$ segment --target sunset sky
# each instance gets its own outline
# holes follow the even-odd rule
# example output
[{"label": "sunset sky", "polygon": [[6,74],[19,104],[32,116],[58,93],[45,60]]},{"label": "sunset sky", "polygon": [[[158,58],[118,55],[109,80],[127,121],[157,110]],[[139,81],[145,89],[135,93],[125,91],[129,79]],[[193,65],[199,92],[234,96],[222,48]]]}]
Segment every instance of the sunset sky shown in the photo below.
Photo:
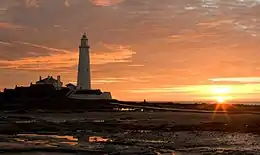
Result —
[{"label": "sunset sky", "polygon": [[260,100],[260,0],[0,0],[0,91],[4,88],[12,88],[16,85],[27,85],[38,80],[39,76],[61,75],[63,83],[76,82],[77,72],[78,48],[82,34],[86,31],[91,47],[91,61],[92,83],[94,88],[99,88],[105,91],[111,91],[115,98],[127,100],[176,100],[181,101],[217,99],[238,100]]}]

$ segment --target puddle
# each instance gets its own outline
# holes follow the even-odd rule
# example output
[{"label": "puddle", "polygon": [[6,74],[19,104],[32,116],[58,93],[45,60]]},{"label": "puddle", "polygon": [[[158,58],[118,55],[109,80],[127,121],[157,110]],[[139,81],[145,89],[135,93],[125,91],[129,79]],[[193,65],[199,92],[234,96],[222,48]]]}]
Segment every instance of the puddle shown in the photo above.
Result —
[{"label": "puddle", "polygon": [[66,139],[72,141],[78,141],[78,138],[76,138],[72,136],[64,135],[66,136],[54,135],[47,135],[33,134],[17,134],[17,136],[21,137],[19,136],[26,137],[44,137],[53,138],[62,139]]},{"label": "puddle", "polygon": [[51,146],[56,146],[62,144],[68,145],[70,146],[74,146],[78,144],[78,138],[76,138],[72,136],[64,135],[66,136],[54,135],[48,135],[30,134],[18,134],[17,133],[16,138],[12,139],[17,142],[20,142],[28,144],[42,145],[50,147]]},{"label": "puddle", "polygon": [[94,142],[111,142],[112,140],[108,138],[106,138],[99,136],[90,136],[89,138],[89,142],[93,143]]},{"label": "puddle", "polygon": [[152,131],[150,130],[129,130],[133,133],[150,133]]},{"label": "puddle", "polygon": [[5,139],[9,142],[0,142],[0,148],[8,148],[11,152],[14,147],[22,150],[26,148],[38,148],[55,150],[64,149],[79,150],[83,149],[87,151],[105,151],[110,152],[111,150],[116,151],[123,151],[119,153],[139,154],[137,153],[146,154],[141,151],[154,151],[162,155],[172,155],[174,149],[176,155],[183,154],[195,155],[200,154],[213,154],[239,153],[243,154],[248,153],[255,154],[260,151],[258,144],[259,144],[259,137],[255,135],[250,134],[232,133],[234,134],[215,132],[208,132],[192,133],[188,132],[168,133],[151,133],[153,132],[143,134],[142,132],[149,132],[146,130],[139,130],[140,133],[136,134],[129,132],[127,136],[122,133],[120,135],[106,135],[102,133],[103,136],[92,136],[82,135],[79,139],[73,136],[67,135],[62,136],[60,135],[55,135],[23,134],[19,134],[12,136],[8,136],[4,135],[0,138]]},{"label": "puddle", "polygon": [[168,143],[168,141],[158,140],[154,140],[140,139],[126,139],[126,141],[140,142],[149,143]]},{"label": "puddle", "polygon": [[125,112],[130,111],[136,111],[138,109],[134,108],[113,108],[113,110],[120,111],[127,111]]},{"label": "puddle", "polygon": [[34,123],[37,121],[35,120],[26,120],[24,121],[15,121],[15,123],[25,124]]},{"label": "puddle", "polygon": [[93,122],[98,123],[104,123],[106,121],[104,120],[93,120]]}]

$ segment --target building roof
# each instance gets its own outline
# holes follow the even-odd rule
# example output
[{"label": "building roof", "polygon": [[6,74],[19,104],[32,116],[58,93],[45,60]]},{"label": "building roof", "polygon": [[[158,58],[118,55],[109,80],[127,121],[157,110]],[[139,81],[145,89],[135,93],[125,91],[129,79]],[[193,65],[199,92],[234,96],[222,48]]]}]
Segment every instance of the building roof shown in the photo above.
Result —
[{"label": "building roof", "polygon": [[55,87],[51,84],[47,84],[41,85],[33,84],[29,87],[32,89],[51,89],[55,90]]},{"label": "building roof", "polygon": [[4,93],[9,92],[14,92],[16,90],[12,89],[4,88]]},{"label": "building roof", "polygon": [[48,76],[48,77],[38,81],[35,83],[43,82],[45,82],[54,83],[59,81],[55,79],[51,76]]},{"label": "building roof", "polygon": [[67,87],[70,86],[76,87],[74,84],[70,83],[66,85]]},{"label": "building roof", "polygon": [[31,88],[29,87],[15,87],[16,88],[13,90],[18,91],[24,92],[22,91],[27,91]]}]

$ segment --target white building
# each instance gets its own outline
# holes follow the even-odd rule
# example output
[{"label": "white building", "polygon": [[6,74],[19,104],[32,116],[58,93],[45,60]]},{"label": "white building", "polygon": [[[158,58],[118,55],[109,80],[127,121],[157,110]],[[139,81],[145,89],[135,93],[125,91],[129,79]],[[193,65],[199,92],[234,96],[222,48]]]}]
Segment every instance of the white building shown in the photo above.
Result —
[{"label": "white building", "polygon": [[60,90],[62,88],[63,84],[63,82],[61,82],[61,77],[59,76],[57,76],[57,79],[56,79],[51,76],[45,77],[47,78],[42,79],[41,75],[39,78],[39,81],[36,81],[36,83],[37,85],[42,84],[51,84],[57,89],[55,90]]},{"label": "white building", "polygon": [[81,40],[79,48],[79,53],[78,72],[77,83],[77,87],[76,91],[75,91],[69,95],[70,98],[88,100],[101,100],[112,99],[112,96],[110,92],[102,92],[98,89],[92,89],[91,87],[91,83],[90,64],[90,47],[88,44],[88,40],[86,34],[84,33],[81,39]]},{"label": "white building", "polygon": [[77,87],[79,89],[86,89],[91,90],[91,85],[90,68],[90,58],[89,54],[90,52],[89,50],[90,48],[88,44],[88,40],[85,33],[84,33],[81,39],[81,43],[79,47],[79,55],[78,70]]}]

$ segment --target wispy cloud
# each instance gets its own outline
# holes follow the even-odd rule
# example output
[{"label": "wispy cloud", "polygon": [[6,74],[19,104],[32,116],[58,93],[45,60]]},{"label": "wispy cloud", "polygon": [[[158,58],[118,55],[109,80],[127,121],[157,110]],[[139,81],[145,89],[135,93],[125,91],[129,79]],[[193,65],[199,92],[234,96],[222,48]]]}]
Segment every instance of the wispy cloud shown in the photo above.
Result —
[{"label": "wispy cloud", "polygon": [[58,52],[70,53],[72,51],[70,51],[64,49],[60,49],[49,47],[42,45],[35,44],[26,42],[15,42],[22,45],[26,45],[34,47],[43,49],[51,51]]},{"label": "wispy cloud", "polygon": [[107,77],[105,78],[94,78],[92,81],[93,84],[103,84],[118,83],[123,83],[134,82],[138,82],[145,83],[143,82],[148,82],[154,77]]},{"label": "wispy cloud", "polygon": [[25,6],[28,7],[39,7],[39,0],[25,0]]},{"label": "wispy cloud", "polygon": [[97,54],[99,53],[92,52],[90,55],[93,57],[90,59],[94,60],[90,62],[93,64],[104,64],[111,63],[116,62],[114,63],[125,62],[130,62],[133,55],[136,54],[131,48],[130,46],[120,45],[111,45],[105,44],[106,45],[104,46],[112,52],[106,53],[102,53],[104,52]]},{"label": "wispy cloud", "polygon": [[182,42],[196,42],[208,39],[213,39],[219,37],[219,34],[217,34],[213,32],[199,32],[201,33],[191,31],[189,32],[183,32],[179,34],[175,34],[168,37],[169,41],[172,42],[179,42],[177,41]]},{"label": "wispy cloud", "polygon": [[0,14],[6,13],[5,12],[9,9],[5,8],[0,8]]},{"label": "wispy cloud", "polygon": [[94,84],[99,84],[114,83],[121,83],[125,81],[125,78],[117,78],[111,77],[109,78],[108,76],[107,78],[103,78],[93,79],[92,82]]},{"label": "wispy cloud", "polygon": [[68,7],[70,7],[70,4],[68,0],[64,0],[64,5]]},{"label": "wispy cloud", "polygon": [[231,94],[256,93],[260,93],[260,84],[250,84],[244,85],[240,84],[242,85],[193,85],[181,86],[177,86],[154,88],[147,88],[134,90],[130,90],[132,94],[133,93],[192,93],[202,95],[211,95],[227,94]]},{"label": "wispy cloud", "polygon": [[204,90],[205,92],[205,88],[208,86],[203,86],[204,85],[200,86],[180,86],[182,87],[178,86],[167,87],[151,88],[146,88],[134,90],[130,90],[131,93],[168,93],[181,92],[185,93],[183,92],[199,92]]},{"label": "wispy cloud", "polygon": [[132,67],[144,67],[146,65],[140,64],[130,64],[127,66]]},{"label": "wispy cloud", "polygon": [[[120,83],[118,84],[133,82],[137,82],[144,83],[148,82],[155,77],[151,76],[152,77],[145,76],[143,76],[145,77],[109,77],[97,78],[93,77],[91,81],[92,84],[96,85],[113,84],[118,83],[116,84]],[[68,82],[71,83],[76,84],[76,81],[72,81],[74,82]]]},{"label": "wispy cloud", "polygon": [[210,81],[217,82],[232,82],[247,83],[260,83],[260,77],[232,77],[234,78],[230,77],[232,78],[217,78],[209,79]]},{"label": "wispy cloud", "polygon": [[108,6],[120,3],[121,2],[125,0],[89,0],[96,5],[101,6]]},{"label": "wispy cloud", "polygon": [[0,22],[0,29],[10,29],[21,30],[26,28],[20,25],[16,25],[11,23],[4,22]]},{"label": "wispy cloud", "polygon": [[205,22],[201,22],[196,25],[199,26],[204,26],[209,28],[214,27],[218,27],[225,24],[231,24],[235,21],[233,20],[227,19],[229,20],[214,20]]},{"label": "wispy cloud", "polygon": [[191,99],[200,100],[215,100],[219,98],[224,98],[230,100],[240,100],[249,99],[256,95],[256,94],[260,94],[260,84],[241,84],[237,85],[197,85],[175,86],[164,87],[154,88],[149,88],[130,90],[125,90],[130,93],[138,95],[141,94],[144,96],[151,94],[156,94],[156,96],[172,96],[171,98],[174,96],[177,100],[182,95],[181,100],[193,100]]},{"label": "wispy cloud", "polygon": [[[33,44],[29,44],[29,45],[54,51],[56,52],[55,54],[47,56],[30,57],[17,60],[10,61],[4,60],[0,60],[0,68],[18,69],[29,70],[47,70],[45,71],[52,70],[60,70],[64,69],[65,70],[74,69],[73,67],[77,66],[78,60],[78,52],[71,52],[64,50],[47,47]],[[115,49],[114,48],[113,52],[107,53],[91,53],[91,64],[96,65],[101,65],[111,63],[118,63],[127,62],[131,61],[131,58],[133,54],[135,54],[128,46],[124,46],[120,45],[118,47],[114,45]],[[59,52],[62,51],[61,53],[57,53],[58,51]]]},{"label": "wispy cloud", "polygon": [[0,44],[10,46],[12,45],[12,43],[3,41],[0,41]]}]

